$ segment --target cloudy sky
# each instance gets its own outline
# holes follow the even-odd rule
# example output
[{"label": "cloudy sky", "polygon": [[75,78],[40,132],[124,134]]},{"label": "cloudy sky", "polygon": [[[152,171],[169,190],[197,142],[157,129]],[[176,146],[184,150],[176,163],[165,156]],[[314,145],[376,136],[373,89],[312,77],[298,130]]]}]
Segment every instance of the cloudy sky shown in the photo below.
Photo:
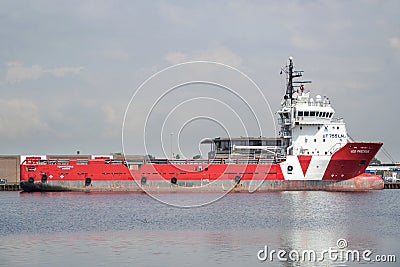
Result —
[{"label": "cloudy sky", "polygon": [[[125,111],[132,97],[145,80],[157,72],[174,64],[192,60],[217,61],[238,69],[250,77],[260,87],[261,92],[232,69],[216,70],[208,66],[208,77],[196,76],[200,71],[192,68],[178,69],[144,85],[128,110],[126,123],[129,129],[125,136],[129,154],[143,154],[143,138],[153,144],[150,153],[163,156],[150,139],[161,140],[164,150],[191,156],[198,153],[198,143],[202,138],[223,135],[227,130],[230,135],[258,134],[257,123],[250,123],[245,126],[227,129],[226,125],[240,125],[254,119],[245,103],[250,103],[263,124],[262,135],[273,134],[271,121],[263,122],[265,104],[261,96],[265,96],[273,112],[278,109],[284,88],[284,76],[279,75],[280,68],[285,65],[289,56],[293,56],[297,67],[305,70],[305,78],[314,81],[308,89],[314,93],[329,96],[338,116],[345,118],[349,134],[356,140],[383,141],[386,149],[396,160],[400,161],[399,118],[398,120],[400,92],[397,78],[400,65],[400,1],[162,1],[0,1],[0,135],[1,141],[0,154],[72,154],[79,150],[84,154],[106,154],[123,151],[121,134]],[[144,104],[152,106],[163,93],[175,85],[197,79],[222,83],[239,94],[211,84],[184,86],[163,98],[150,115]],[[380,152],[379,157],[384,161],[390,160]],[[145,118],[152,120],[144,127]]]}]

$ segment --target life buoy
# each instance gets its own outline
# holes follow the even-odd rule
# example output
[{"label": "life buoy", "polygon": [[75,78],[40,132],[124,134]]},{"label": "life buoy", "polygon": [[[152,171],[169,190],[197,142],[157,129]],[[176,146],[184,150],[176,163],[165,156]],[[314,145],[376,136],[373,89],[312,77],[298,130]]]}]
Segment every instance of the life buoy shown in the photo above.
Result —
[{"label": "life buoy", "polygon": [[47,175],[46,174],[42,174],[41,181],[42,183],[46,183],[47,181]]},{"label": "life buoy", "polygon": [[92,181],[90,177],[87,177],[85,180],[85,186],[90,186],[91,185],[91,181]]},{"label": "life buoy", "polygon": [[292,164],[291,166],[290,164],[287,168],[287,170],[288,174],[292,174],[293,168]]},{"label": "life buoy", "polygon": [[172,185],[173,184],[177,184],[177,178],[176,177],[172,177],[170,181]]},{"label": "life buoy", "polygon": [[241,177],[239,176],[235,176],[235,183],[238,184],[240,183],[241,179]]},{"label": "life buoy", "polygon": [[34,183],[34,178],[33,177],[29,177],[28,182],[30,183]]},{"label": "life buoy", "polygon": [[141,185],[145,185],[147,182],[147,177],[143,176],[142,178],[141,176]]}]

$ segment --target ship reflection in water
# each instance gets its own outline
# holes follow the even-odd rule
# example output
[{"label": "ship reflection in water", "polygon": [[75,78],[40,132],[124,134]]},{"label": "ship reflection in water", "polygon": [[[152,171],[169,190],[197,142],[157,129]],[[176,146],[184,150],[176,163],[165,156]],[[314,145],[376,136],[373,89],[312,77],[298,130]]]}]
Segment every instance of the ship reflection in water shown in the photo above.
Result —
[{"label": "ship reflection in water", "polygon": [[[348,243],[348,250],[370,250],[377,254],[390,254],[400,257],[400,250],[398,243],[400,236],[398,217],[399,212],[396,189],[361,193],[297,192],[282,192],[262,194],[229,194],[213,204],[198,208],[185,209],[172,207],[158,202],[144,194],[122,194],[48,193],[20,194],[13,192],[5,192],[0,195],[3,211],[0,221],[0,266],[205,266],[358,266],[360,263],[348,262],[343,263],[326,260],[322,262],[286,262],[267,259],[264,263],[257,258],[257,252],[267,246],[269,250],[311,250],[320,251],[332,247],[337,249],[337,239],[345,239]],[[183,199],[204,198],[202,194],[167,194],[165,198],[178,198]],[[397,263],[385,263],[381,266],[397,266]]]}]

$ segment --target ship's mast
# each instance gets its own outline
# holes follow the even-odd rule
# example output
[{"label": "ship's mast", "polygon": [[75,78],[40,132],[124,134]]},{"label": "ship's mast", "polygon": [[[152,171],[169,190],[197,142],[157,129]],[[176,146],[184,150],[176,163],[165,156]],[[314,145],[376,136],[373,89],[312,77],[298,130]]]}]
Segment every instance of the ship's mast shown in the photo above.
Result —
[{"label": "ship's mast", "polygon": [[[294,113],[294,109],[295,103],[293,103],[294,85],[295,81],[293,80],[302,76],[302,70],[294,70],[293,59],[292,57],[289,57],[289,64],[285,67],[281,69],[281,73],[284,72],[287,74],[287,86],[286,91],[283,102],[282,101],[282,106],[278,113],[280,117],[280,123],[281,127],[280,136],[282,139],[282,147],[285,154],[291,154],[292,136],[292,129],[294,126],[293,121]],[[308,81],[298,82],[299,83],[309,83]]]},{"label": "ship's mast", "polygon": [[293,58],[291,57],[289,57],[289,64],[286,69],[287,75],[287,84],[286,95],[289,100],[290,100],[290,104],[292,104],[294,88],[293,83],[293,79],[296,78],[301,77],[302,75],[302,71],[293,71]]}]

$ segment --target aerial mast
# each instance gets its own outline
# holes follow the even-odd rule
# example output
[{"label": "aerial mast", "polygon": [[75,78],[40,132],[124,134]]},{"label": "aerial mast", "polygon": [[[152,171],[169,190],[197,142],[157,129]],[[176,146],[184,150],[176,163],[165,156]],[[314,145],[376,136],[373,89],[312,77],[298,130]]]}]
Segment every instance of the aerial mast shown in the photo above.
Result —
[{"label": "aerial mast", "polygon": [[281,110],[277,111],[280,117],[280,123],[281,127],[280,136],[283,139],[282,144],[285,152],[283,153],[289,154],[293,152],[291,152],[292,138],[292,129],[294,125],[293,119],[295,115],[294,112],[294,105],[295,105],[293,96],[295,84],[311,83],[308,81],[294,81],[295,77],[296,78],[302,77],[303,70],[294,70],[293,57],[290,56],[288,65],[281,69],[281,75],[284,71],[287,75],[287,86],[283,101]]},{"label": "aerial mast", "polygon": [[297,78],[302,76],[302,71],[294,71],[293,68],[293,58],[291,55],[289,58],[289,64],[287,67],[287,72],[288,78],[286,94],[286,98],[290,99],[290,104],[292,104],[294,88],[293,81],[294,78]]}]

